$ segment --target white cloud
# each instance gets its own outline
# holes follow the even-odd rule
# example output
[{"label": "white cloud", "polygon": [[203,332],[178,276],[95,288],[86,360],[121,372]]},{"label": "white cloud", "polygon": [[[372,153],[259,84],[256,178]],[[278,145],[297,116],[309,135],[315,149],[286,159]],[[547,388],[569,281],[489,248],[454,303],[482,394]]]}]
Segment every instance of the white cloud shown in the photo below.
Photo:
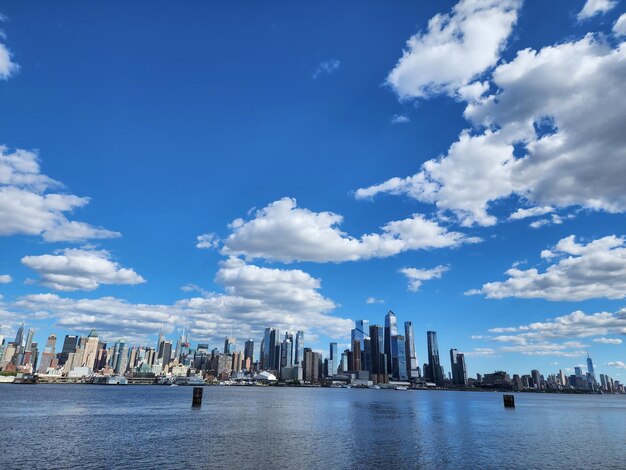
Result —
[{"label": "white cloud", "polygon": [[609,338],[602,337],[598,338],[594,338],[593,341],[599,343],[603,344],[618,345],[622,344],[622,340],[618,338]]},{"label": "white cloud", "polygon": [[12,152],[0,145],[0,221],[0,237],[19,234],[40,235],[45,241],[81,241],[97,238],[111,238],[121,236],[117,233],[82,222],[68,220],[65,214],[88,204],[89,198],[66,194],[48,192],[51,188],[60,187],[59,183],[41,173],[36,153],[18,149]]},{"label": "white cloud", "polygon": [[312,79],[316,79],[322,75],[330,75],[337,71],[342,63],[336,59],[331,59],[329,60],[320,62],[315,70],[312,75]]},{"label": "white cloud", "polygon": [[[402,99],[424,97],[439,93],[453,94],[459,89],[465,87],[480,74],[496,64],[517,19],[517,10],[522,2],[515,0],[461,0],[453,9],[450,14],[438,14],[429,20],[427,32],[419,32],[407,41],[407,49],[387,78],[387,82]],[[461,94],[465,96],[477,96],[476,86],[463,89]]]},{"label": "white cloud", "polygon": [[[0,80],[6,80],[19,70],[19,66],[13,61],[12,54],[8,48],[4,44],[0,43]],[[4,17],[0,16],[0,22],[4,20]],[[2,33],[0,30],[0,38],[4,38]]]},{"label": "white cloud", "polygon": [[581,11],[578,13],[577,18],[580,21],[587,19],[599,14],[603,14],[611,10],[617,5],[617,1],[611,0],[587,0],[583,7]]},{"label": "white cloud", "polygon": [[612,29],[615,36],[620,37],[626,36],[626,13],[624,13],[617,19]]},{"label": "white cloud", "polygon": [[509,216],[509,220],[517,220],[544,215],[552,212],[555,210],[549,206],[543,206],[541,207],[534,207],[526,209],[524,208],[520,208]]},{"label": "white cloud", "polygon": [[402,124],[410,122],[410,118],[405,115],[399,115],[397,114],[392,117],[391,122],[393,124]]},{"label": "white cloud", "polygon": [[0,275],[0,284],[6,284],[12,282],[12,276],[7,274],[3,274],[5,275]]},{"label": "white cloud", "polygon": [[[14,318],[41,313],[47,313],[55,317],[59,326],[75,331],[88,331],[95,327],[105,338],[116,339],[120,337],[144,342],[153,339],[163,324],[166,333],[183,326],[189,328],[194,338],[218,342],[233,331],[238,339],[260,338],[266,326],[274,326],[282,330],[304,330],[307,343],[320,334],[342,339],[347,337],[353,325],[351,320],[330,315],[336,304],[319,293],[321,281],[300,270],[269,269],[246,264],[242,260],[230,258],[221,262],[215,280],[223,285],[225,293],[212,293],[201,290],[202,296],[181,299],[173,304],[135,304],[119,298],[105,297],[94,299],[64,298],[54,294],[38,294],[24,296],[12,304]],[[194,290],[196,286],[189,286],[188,291]]]},{"label": "white cloud", "polygon": [[484,294],[487,298],[498,299],[507,297],[528,298],[541,298],[554,301],[577,301],[595,298],[622,299],[626,297],[626,249],[624,237],[609,236],[583,244],[577,244],[573,235],[559,241],[551,251],[542,251],[542,258],[549,259],[559,258],[542,273],[535,268],[524,270],[512,268],[505,272],[510,277],[505,281],[484,284],[481,289],[469,291],[468,294]]},{"label": "white cloud", "polygon": [[368,297],[366,300],[366,304],[381,304],[385,302],[385,300],[384,299],[380,299],[373,297]]},{"label": "white cloud", "polygon": [[[626,194],[623,190],[623,182],[626,177],[626,102],[623,98],[623,84],[626,80],[626,43],[612,48],[599,37],[588,35],[580,40],[546,47],[538,51],[527,49],[518,52],[514,60],[498,66],[491,75],[494,93],[467,104],[464,115],[473,124],[475,131],[465,130],[445,155],[425,162],[417,174],[404,178],[392,178],[382,183],[356,190],[356,198],[368,198],[380,193],[405,195],[423,202],[435,204],[440,211],[450,211],[455,214],[462,225],[493,225],[498,221],[488,210],[492,202],[514,196],[514,200],[540,207],[550,206],[556,209],[575,206],[614,213],[626,211]],[[519,156],[513,151],[516,145],[526,153]]]},{"label": "white cloud", "polygon": [[53,255],[29,256],[22,257],[21,263],[35,271],[40,275],[42,285],[61,291],[92,290],[98,288],[100,284],[120,284],[133,285],[145,282],[145,280],[132,269],[121,268],[118,263],[111,260],[110,252],[103,250],[67,249],[60,251]]},{"label": "white cloud", "polygon": [[484,357],[493,356],[496,354],[496,350],[492,348],[475,348],[474,350],[465,352],[463,353],[465,357]]},{"label": "white cloud", "polygon": [[400,269],[399,272],[405,275],[408,280],[408,288],[410,291],[417,292],[424,281],[435,279],[440,279],[443,273],[449,270],[449,267],[443,265],[439,265],[434,268],[430,269],[404,268]]},{"label": "white cloud", "polygon": [[607,366],[618,368],[626,369],[626,363],[622,361],[609,361],[611,362],[607,362]]},{"label": "white cloud", "polygon": [[202,249],[217,248],[219,244],[219,240],[218,236],[214,233],[208,233],[197,236],[197,242],[196,247]]},{"label": "white cloud", "polygon": [[254,217],[250,220],[237,219],[230,224],[232,232],[223,242],[222,254],[238,256],[243,254],[248,260],[260,258],[290,263],[296,261],[331,262],[356,261],[361,259],[389,257],[408,250],[454,247],[465,243],[478,242],[476,238],[470,238],[459,232],[450,232],[435,222],[425,219],[422,215],[416,214],[407,219],[389,222],[381,228],[381,233],[366,234],[357,239],[339,230],[343,217],[331,212],[314,212],[297,206],[296,200],[291,198],[282,198],[255,212]]}]

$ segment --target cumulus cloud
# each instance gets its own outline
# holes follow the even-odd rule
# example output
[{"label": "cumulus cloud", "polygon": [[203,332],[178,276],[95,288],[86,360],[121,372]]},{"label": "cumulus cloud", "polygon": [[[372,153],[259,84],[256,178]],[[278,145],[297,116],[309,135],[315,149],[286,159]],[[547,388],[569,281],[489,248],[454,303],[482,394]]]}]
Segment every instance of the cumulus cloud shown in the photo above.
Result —
[{"label": "cumulus cloud", "polygon": [[440,279],[443,273],[449,270],[449,267],[443,265],[439,265],[431,269],[425,269],[411,268],[409,267],[400,269],[399,272],[405,275],[408,280],[408,288],[410,291],[417,292],[421,286],[423,282],[433,279]]},{"label": "cumulus cloud", "polygon": [[555,210],[549,206],[542,206],[544,207],[520,208],[513,213],[509,216],[509,220],[517,220],[544,215],[552,212]]},{"label": "cumulus cloud", "polygon": [[249,259],[261,258],[289,263],[295,261],[332,262],[354,261],[362,259],[389,257],[408,250],[455,247],[465,243],[478,242],[476,238],[467,237],[460,232],[450,232],[435,222],[427,219],[418,214],[403,220],[389,222],[381,228],[381,233],[366,234],[358,238],[348,235],[340,230],[339,226],[343,219],[340,215],[330,212],[315,212],[297,206],[296,200],[291,198],[282,198],[255,212],[252,220],[237,219],[230,224],[232,232],[223,242],[222,254],[238,256],[242,255]]},{"label": "cumulus cloud", "polygon": [[[0,80],[6,80],[19,70],[18,64],[13,61],[13,57],[11,52],[4,43],[0,43]],[[5,18],[0,14],[0,22],[2,22]],[[0,38],[1,40],[4,36],[0,30]]]},{"label": "cumulus cloud", "polygon": [[449,14],[438,14],[429,20],[427,30],[418,32],[407,41],[407,47],[402,56],[387,78],[387,82],[402,99],[426,97],[440,93],[455,94],[460,88],[465,96],[477,96],[477,86],[466,87],[479,75],[496,64],[517,19],[517,11],[521,4],[519,0],[461,0]]},{"label": "cumulus cloud", "polygon": [[145,343],[163,327],[166,332],[173,332],[177,327],[186,326],[196,339],[220,341],[233,330],[239,338],[259,338],[266,326],[274,326],[283,330],[304,330],[307,341],[321,334],[339,338],[346,338],[352,326],[352,321],[330,314],[336,307],[335,303],[320,293],[321,281],[300,270],[270,269],[247,264],[240,259],[230,258],[221,262],[215,280],[223,286],[224,293],[207,292],[196,286],[188,285],[186,291],[200,291],[201,296],[184,298],[172,304],[152,304],[132,303],[119,298],[105,297],[94,299],[65,298],[55,294],[35,294],[22,297],[12,304],[15,316],[32,315],[36,312],[47,313],[56,318],[56,325],[75,331],[88,331],[94,327],[105,337],[115,339],[119,337],[132,338]]},{"label": "cumulus cloud", "polygon": [[[626,173],[626,102],[623,98],[626,75],[626,45],[622,43],[613,48],[601,38],[590,34],[579,40],[545,47],[538,51],[527,49],[518,52],[513,61],[497,66],[490,77],[494,92],[467,104],[464,115],[474,127],[462,132],[457,142],[453,143],[445,154],[424,163],[417,174],[404,178],[397,177],[356,191],[356,198],[369,198],[381,193],[405,195],[423,202],[435,204],[439,210],[452,212],[462,225],[493,225],[498,221],[489,211],[492,202],[509,198],[538,207],[552,207],[556,210],[573,206],[616,213],[626,211],[626,193],[622,190]],[[521,154],[514,152],[516,145]]]},{"label": "cumulus cloud", "polygon": [[626,297],[626,248],[624,238],[613,235],[592,241],[585,245],[577,243],[573,235],[559,241],[552,250],[545,250],[540,254],[543,259],[556,261],[543,272],[535,268],[524,270],[512,268],[505,272],[509,277],[506,281],[486,283],[478,290],[468,290],[467,294],[484,294],[487,298],[498,299],[507,297],[530,298],[541,298],[554,301],[577,301],[595,298],[622,299]]},{"label": "cumulus cloud", "polygon": [[61,241],[83,241],[88,239],[109,238],[121,236],[117,233],[82,222],[68,220],[66,214],[89,203],[89,198],[49,191],[50,189],[61,187],[60,183],[41,173],[37,155],[33,152],[19,149],[11,152],[4,146],[0,146],[0,221],[0,237],[19,234],[40,235],[44,240],[52,242]]},{"label": "cumulus cloud", "polygon": [[366,300],[366,304],[381,304],[385,302],[385,300],[384,299],[380,299],[373,297],[368,297]]},{"label": "cumulus cloud", "polygon": [[392,117],[391,122],[393,124],[402,124],[410,122],[410,118],[405,115],[399,115],[397,114]]},{"label": "cumulus cloud", "polygon": [[593,341],[598,343],[605,344],[614,345],[618,345],[622,344],[622,340],[618,338],[609,338],[601,337],[599,338],[594,338]]},{"label": "cumulus cloud", "polygon": [[315,70],[312,75],[312,79],[316,79],[322,75],[330,75],[337,71],[342,63],[336,59],[331,59],[329,60],[320,62]]},{"label": "cumulus cloud", "polygon": [[2,274],[4,275],[0,275],[0,284],[6,284],[12,282],[12,276],[7,274]]},{"label": "cumulus cloud", "polygon": [[617,5],[617,1],[611,0],[586,0],[586,1],[581,11],[578,13],[577,18],[580,22],[581,21],[588,19],[599,14],[603,14],[611,10]]},{"label": "cumulus cloud", "polygon": [[609,361],[611,362],[607,362],[607,366],[618,368],[626,369],[626,363],[622,361]]},{"label": "cumulus cloud", "polygon": [[26,256],[22,258],[21,262],[38,273],[41,279],[40,283],[45,286],[60,291],[91,290],[98,288],[100,284],[121,284],[132,285],[144,283],[144,279],[133,270],[120,267],[118,263],[111,260],[110,252],[103,250],[65,249],[57,252],[53,255],[48,254],[39,256]]},{"label": "cumulus cloud", "polygon": [[626,36],[626,13],[624,13],[617,19],[612,29],[615,36],[620,37]]},{"label": "cumulus cloud", "polygon": [[196,247],[201,249],[205,249],[216,248],[219,244],[219,240],[218,236],[214,233],[208,233],[197,236],[197,242]]},{"label": "cumulus cloud", "polygon": [[475,335],[473,339],[489,340],[502,345],[499,349],[503,352],[512,352],[527,355],[537,355],[571,357],[584,356],[586,345],[576,339],[583,338],[594,338],[593,342],[608,344],[621,344],[621,340],[617,338],[606,338],[605,335],[626,335],[626,308],[615,312],[601,312],[590,314],[579,311],[538,322],[517,326],[498,327],[489,329],[490,335]]}]

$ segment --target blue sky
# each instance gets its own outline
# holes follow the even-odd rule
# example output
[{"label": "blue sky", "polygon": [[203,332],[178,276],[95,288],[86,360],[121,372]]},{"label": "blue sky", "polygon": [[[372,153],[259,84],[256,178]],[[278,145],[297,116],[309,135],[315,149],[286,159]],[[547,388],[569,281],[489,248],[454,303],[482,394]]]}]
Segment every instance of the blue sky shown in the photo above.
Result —
[{"label": "blue sky", "polygon": [[172,338],[185,326],[194,338],[218,346],[232,329],[240,344],[249,336],[259,341],[264,326],[306,330],[307,344],[326,353],[329,340],[347,344],[352,320],[363,318],[381,324],[388,309],[415,324],[419,361],[426,361],[425,330],[436,329],[443,356],[452,346],[467,353],[469,372],[540,370],[547,373],[581,364],[588,349],[599,370],[617,378],[624,366],[626,325],[625,148],[626,20],[623,3],[603,0],[538,2],[467,0],[458,2],[267,4],[203,3],[7,3],[1,6],[0,69],[0,333],[10,338],[21,320],[38,331],[35,339],[44,344],[47,333],[81,333],[95,327],[106,338],[153,344],[161,324]]}]

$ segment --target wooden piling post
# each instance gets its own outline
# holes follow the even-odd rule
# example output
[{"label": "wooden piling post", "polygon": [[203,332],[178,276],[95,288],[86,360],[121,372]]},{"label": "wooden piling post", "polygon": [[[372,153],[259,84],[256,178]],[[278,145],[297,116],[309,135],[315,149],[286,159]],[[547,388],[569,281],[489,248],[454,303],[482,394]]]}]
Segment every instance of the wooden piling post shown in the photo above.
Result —
[{"label": "wooden piling post", "polygon": [[194,387],[193,390],[192,407],[200,407],[202,402],[203,391],[203,387]]},{"label": "wooden piling post", "polygon": [[504,396],[503,394],[504,407],[507,408],[515,408],[515,402],[514,395],[505,394]]}]

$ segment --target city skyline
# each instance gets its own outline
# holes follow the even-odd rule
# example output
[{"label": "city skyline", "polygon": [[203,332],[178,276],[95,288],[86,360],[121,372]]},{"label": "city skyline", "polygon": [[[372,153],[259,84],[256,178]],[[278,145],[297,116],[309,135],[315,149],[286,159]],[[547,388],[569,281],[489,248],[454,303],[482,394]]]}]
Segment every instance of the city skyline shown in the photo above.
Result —
[{"label": "city skyline", "polygon": [[[141,2],[129,5],[3,5],[0,9],[0,307],[0,335],[12,339],[25,321],[42,353],[50,333],[88,337],[93,329],[111,343],[152,344],[162,334],[176,353],[176,339],[244,352],[244,341],[253,338],[258,358],[261,339],[267,340],[266,360],[276,364],[305,360],[296,332],[305,331],[305,347],[330,359],[328,344],[336,341],[338,358],[374,333],[383,340],[369,345],[387,369],[411,376],[427,360],[458,376],[506,368],[513,371],[585,368],[589,351],[598,372],[619,378],[626,372],[626,314],[625,151],[626,15],[623,2],[557,1],[542,5],[515,0],[399,3],[393,6],[354,4],[250,6],[246,15],[232,5],[192,3],[153,10]],[[267,328],[293,332],[290,350],[279,348],[285,338],[265,334]],[[402,321],[391,318],[380,321],[392,309]]]}]

